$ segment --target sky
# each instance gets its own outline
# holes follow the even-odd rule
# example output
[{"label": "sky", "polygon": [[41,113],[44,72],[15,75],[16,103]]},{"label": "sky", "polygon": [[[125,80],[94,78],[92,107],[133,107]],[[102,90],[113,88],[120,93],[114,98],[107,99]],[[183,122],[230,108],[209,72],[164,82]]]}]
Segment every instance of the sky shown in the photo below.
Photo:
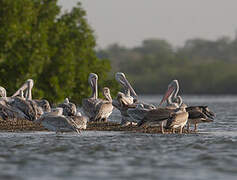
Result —
[{"label": "sky", "polygon": [[167,40],[173,45],[177,47],[183,45],[187,39],[196,38],[201,38],[215,40],[224,36],[235,37],[237,29],[237,0],[59,0],[59,5],[62,6],[63,10],[70,10],[78,1],[82,3],[83,8],[86,10],[88,21],[94,31],[97,42],[97,47],[104,48],[111,44],[116,43],[128,47],[139,46],[144,39],[153,38],[158,38]]}]

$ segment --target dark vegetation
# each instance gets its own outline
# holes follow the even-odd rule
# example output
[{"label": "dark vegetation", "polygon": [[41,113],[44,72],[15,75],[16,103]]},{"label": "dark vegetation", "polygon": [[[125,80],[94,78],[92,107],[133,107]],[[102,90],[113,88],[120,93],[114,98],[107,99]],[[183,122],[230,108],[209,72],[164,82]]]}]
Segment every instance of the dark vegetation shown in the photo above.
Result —
[{"label": "dark vegetation", "polygon": [[0,85],[6,88],[9,96],[15,92],[28,78],[32,78],[35,82],[33,93],[33,98],[45,98],[54,103],[61,101],[67,96],[75,102],[79,103],[83,97],[87,97],[90,93],[90,89],[88,85],[88,76],[90,72],[98,73],[99,78],[99,91],[104,86],[108,86],[114,90],[117,85],[113,80],[109,78],[108,73],[111,69],[109,60],[97,58],[95,50],[96,43],[93,32],[88,24],[85,16],[86,12],[82,8],[80,3],[69,12],[61,12],[60,8],[57,4],[57,0],[0,0],[0,7]]},{"label": "dark vegetation", "polygon": [[233,94],[237,93],[237,38],[232,40],[228,37],[224,37],[214,41],[199,39],[192,39],[187,41],[183,47],[175,48],[165,40],[155,39],[150,39],[144,40],[141,46],[132,48],[128,48],[114,44],[105,49],[102,49],[97,52],[98,57],[103,58],[111,59],[112,68],[114,72],[119,71],[125,72],[136,90],[140,93],[164,93],[169,83],[172,79],[178,79],[180,83],[182,93],[205,94]]}]

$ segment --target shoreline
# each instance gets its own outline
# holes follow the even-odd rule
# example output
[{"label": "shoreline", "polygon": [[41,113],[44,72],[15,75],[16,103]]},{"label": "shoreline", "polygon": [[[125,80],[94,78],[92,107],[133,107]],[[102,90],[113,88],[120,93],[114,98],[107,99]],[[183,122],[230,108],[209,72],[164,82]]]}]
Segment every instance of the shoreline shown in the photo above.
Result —
[{"label": "shoreline", "polygon": [[[83,134],[83,131],[114,131],[133,132],[153,134],[161,134],[160,127],[158,126],[139,127],[132,125],[125,126],[121,126],[119,123],[113,122],[89,122],[87,125],[87,129],[82,131]],[[41,125],[27,120],[12,120],[8,121],[4,120],[0,120],[0,132],[24,132],[41,131],[50,132]],[[197,132],[190,131],[192,132],[188,132],[185,128],[182,134],[192,134]],[[170,134],[172,130],[165,130],[166,134]],[[177,129],[176,134],[178,131]]]}]

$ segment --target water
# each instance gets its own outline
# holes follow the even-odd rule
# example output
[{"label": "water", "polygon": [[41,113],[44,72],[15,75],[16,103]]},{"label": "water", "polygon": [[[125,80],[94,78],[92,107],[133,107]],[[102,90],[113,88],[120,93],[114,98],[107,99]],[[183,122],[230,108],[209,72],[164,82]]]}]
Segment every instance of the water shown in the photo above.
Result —
[{"label": "water", "polygon": [[[214,123],[199,125],[200,132],[196,134],[181,135],[177,134],[161,135],[163,134],[149,134],[126,132],[83,132],[79,135],[73,133],[56,135],[55,133],[47,132],[15,133],[0,133],[0,179],[10,179],[25,180],[30,179],[37,180],[48,179],[52,180],[65,179],[83,179],[88,180],[95,179],[100,180],[111,179],[129,179],[133,180],[146,179],[178,179],[186,180],[195,179],[236,180],[237,174],[237,96],[184,96],[184,101],[190,105],[207,105],[218,115]],[[153,103],[158,103],[161,97],[147,96],[143,96],[143,100]],[[111,121],[119,121],[119,115],[116,110],[111,117]]]}]

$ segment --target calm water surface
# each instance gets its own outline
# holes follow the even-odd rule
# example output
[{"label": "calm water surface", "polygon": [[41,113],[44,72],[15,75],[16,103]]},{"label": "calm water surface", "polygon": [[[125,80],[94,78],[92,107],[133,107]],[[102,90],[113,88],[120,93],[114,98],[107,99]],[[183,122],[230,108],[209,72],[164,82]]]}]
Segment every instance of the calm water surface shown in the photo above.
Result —
[{"label": "calm water surface", "polygon": [[[218,180],[237,179],[237,96],[184,96],[184,101],[190,105],[208,105],[217,115],[216,121],[211,124],[206,124],[200,125],[200,132],[196,134],[181,135],[177,134],[171,134],[167,135],[120,132],[83,132],[79,135],[73,133],[56,135],[55,133],[43,132],[21,133],[0,133],[0,179],[14,179],[25,180],[30,179],[37,180],[48,179],[52,180],[65,179],[83,179],[88,180],[95,179],[100,180],[111,179],[129,179],[133,180],[146,179],[180,179],[184,180],[197,179],[213,179]],[[151,103],[157,103],[161,100],[159,96],[144,96],[142,99]],[[115,121],[121,120],[119,114],[116,110],[112,115],[110,120]]]}]

